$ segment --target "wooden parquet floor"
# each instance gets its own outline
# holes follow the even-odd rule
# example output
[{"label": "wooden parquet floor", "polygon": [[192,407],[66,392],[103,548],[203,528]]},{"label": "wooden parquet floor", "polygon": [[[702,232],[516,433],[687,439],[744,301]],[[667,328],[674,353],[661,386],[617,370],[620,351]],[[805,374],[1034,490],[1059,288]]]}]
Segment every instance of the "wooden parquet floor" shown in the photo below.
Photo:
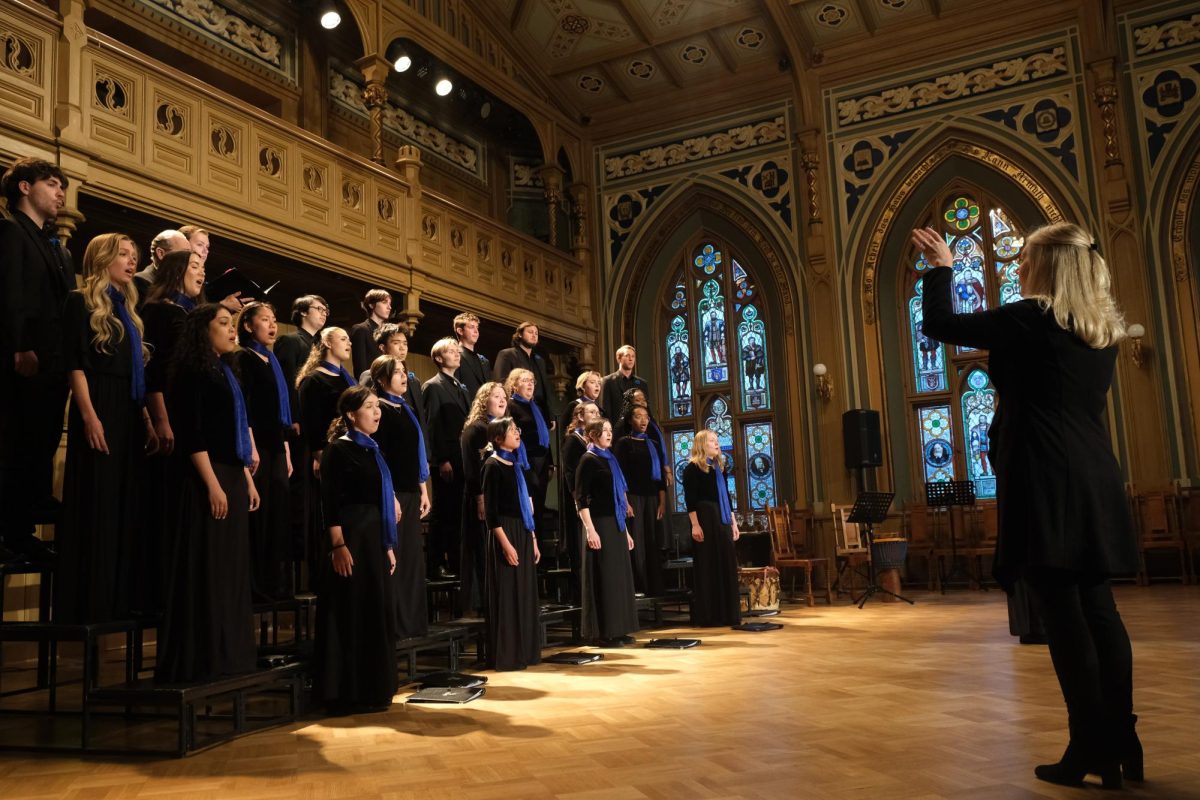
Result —
[{"label": "wooden parquet floor", "polygon": [[[0,800],[178,798],[339,800],[343,798],[571,798],[575,800],[665,798],[927,798],[1079,798],[1104,796],[1099,788],[1066,789],[1037,782],[1031,772],[1036,763],[1057,759],[1066,741],[1065,714],[1045,646],[1020,646],[1008,635],[1003,594],[958,591],[945,596],[915,592],[916,607],[871,602],[866,608],[785,606],[783,630],[758,634],[721,630],[700,631],[703,646],[688,651],[608,650],[604,662],[578,667],[544,665],[519,673],[491,674],[486,697],[463,707],[403,706],[403,692],[388,713],[334,719],[315,719],[250,736],[183,760],[76,758],[0,754]],[[1200,799],[1200,586],[1118,587],[1118,602],[1134,641],[1136,700],[1149,780],[1122,796]]]}]

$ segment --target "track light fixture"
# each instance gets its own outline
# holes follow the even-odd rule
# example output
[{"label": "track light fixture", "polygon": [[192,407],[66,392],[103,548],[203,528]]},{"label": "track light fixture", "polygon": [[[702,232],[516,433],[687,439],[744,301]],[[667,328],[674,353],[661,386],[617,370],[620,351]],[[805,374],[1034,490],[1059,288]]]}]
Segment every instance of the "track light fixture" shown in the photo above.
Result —
[{"label": "track light fixture", "polygon": [[332,30],[338,27],[341,22],[341,15],[332,4],[327,3],[321,7],[319,21],[321,26],[327,30]]},{"label": "track light fixture", "polygon": [[440,78],[435,85],[435,90],[438,95],[444,97],[448,95],[453,89],[453,84],[448,78]]},{"label": "track light fixture", "polygon": [[394,68],[396,72],[403,73],[412,67],[412,59],[407,55],[400,55],[394,62]]}]

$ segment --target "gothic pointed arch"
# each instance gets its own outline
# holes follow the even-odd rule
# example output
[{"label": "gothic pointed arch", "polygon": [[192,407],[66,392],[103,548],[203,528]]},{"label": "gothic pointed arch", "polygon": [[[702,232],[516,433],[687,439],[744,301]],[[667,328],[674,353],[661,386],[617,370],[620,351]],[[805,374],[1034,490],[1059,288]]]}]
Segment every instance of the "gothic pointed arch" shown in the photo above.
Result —
[{"label": "gothic pointed arch", "polygon": [[[651,384],[653,407],[665,431],[678,469],[682,468],[695,431],[706,426],[716,431],[735,466],[729,481],[742,513],[760,521],[766,506],[807,496],[810,448],[803,446],[808,416],[804,397],[796,393],[804,324],[794,309],[799,308],[796,275],[782,246],[741,201],[714,187],[695,184],[664,199],[660,212],[647,222],[615,271],[608,300],[611,349],[624,342],[637,346],[639,371]],[[679,495],[668,500],[678,511]]]},{"label": "gothic pointed arch", "polygon": [[1168,190],[1167,225],[1161,227],[1167,241],[1159,243],[1165,254],[1164,281],[1173,302],[1168,303],[1170,331],[1166,334],[1177,344],[1176,355],[1182,377],[1181,391],[1191,412],[1180,415],[1185,443],[1183,456],[1185,475],[1200,475],[1200,421],[1195,418],[1200,405],[1200,334],[1195,321],[1200,318],[1200,133],[1192,140]]}]

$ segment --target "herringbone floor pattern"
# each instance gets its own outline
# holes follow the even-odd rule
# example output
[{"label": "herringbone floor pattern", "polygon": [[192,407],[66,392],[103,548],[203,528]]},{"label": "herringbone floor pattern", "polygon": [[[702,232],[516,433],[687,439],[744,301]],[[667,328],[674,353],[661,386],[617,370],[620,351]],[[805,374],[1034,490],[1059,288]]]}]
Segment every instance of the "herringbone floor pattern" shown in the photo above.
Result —
[{"label": "herringbone floor pattern", "polygon": [[[1032,766],[1058,757],[1065,742],[1065,715],[1045,647],[1019,645],[1008,635],[1003,594],[959,591],[946,596],[918,593],[916,607],[872,603],[865,609],[786,606],[781,631],[757,634],[720,630],[699,632],[704,646],[689,651],[608,650],[602,663],[578,667],[544,665],[519,673],[492,674],[485,699],[456,708],[403,706],[403,692],[390,712],[353,718],[317,719],[247,737],[184,760],[101,759],[0,755],[0,799],[197,798],[242,799],[441,798],[803,798],[839,800],[855,798],[1099,798],[1099,788],[1063,789],[1035,781]],[[1150,781],[1125,791],[1127,797],[1200,798],[1200,586],[1119,587],[1117,599],[1135,643],[1136,703]]]}]

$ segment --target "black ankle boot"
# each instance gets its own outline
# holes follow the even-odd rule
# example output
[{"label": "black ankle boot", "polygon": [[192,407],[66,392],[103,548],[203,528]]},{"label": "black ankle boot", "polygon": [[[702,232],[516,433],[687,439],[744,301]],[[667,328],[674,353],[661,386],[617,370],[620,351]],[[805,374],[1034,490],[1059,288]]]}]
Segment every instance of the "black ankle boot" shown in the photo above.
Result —
[{"label": "black ankle boot", "polygon": [[1120,737],[1119,754],[1123,775],[1126,780],[1139,782],[1144,781],[1144,773],[1143,750],[1135,729],[1137,719],[1136,715],[1131,715],[1130,721]]},{"label": "black ankle boot", "polygon": [[1035,767],[1035,776],[1041,780],[1060,785],[1078,787],[1083,785],[1083,778],[1088,774],[1095,774],[1101,777],[1103,789],[1122,789],[1122,775],[1120,762],[1112,758],[1098,757],[1072,742],[1068,746],[1059,763],[1039,765]]}]

